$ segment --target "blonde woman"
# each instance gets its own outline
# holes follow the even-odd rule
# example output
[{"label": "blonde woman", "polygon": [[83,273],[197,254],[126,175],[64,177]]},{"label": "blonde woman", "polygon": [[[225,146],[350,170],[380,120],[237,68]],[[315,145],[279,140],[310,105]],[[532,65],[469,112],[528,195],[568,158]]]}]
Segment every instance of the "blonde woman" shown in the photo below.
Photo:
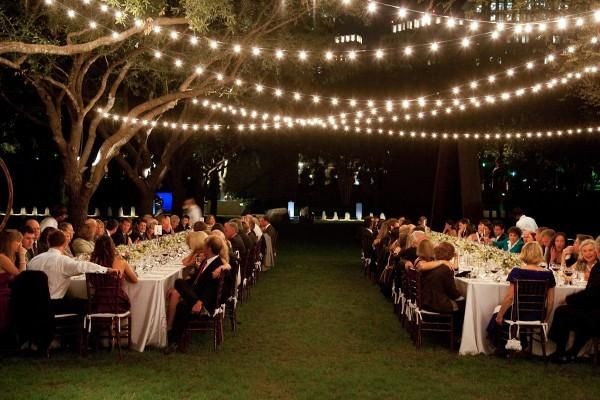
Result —
[{"label": "blonde woman", "polygon": [[585,239],[579,246],[579,253],[578,260],[576,264],[576,268],[578,272],[583,272],[585,281],[588,281],[591,270],[598,261],[598,255],[596,247],[596,242],[592,239]]}]

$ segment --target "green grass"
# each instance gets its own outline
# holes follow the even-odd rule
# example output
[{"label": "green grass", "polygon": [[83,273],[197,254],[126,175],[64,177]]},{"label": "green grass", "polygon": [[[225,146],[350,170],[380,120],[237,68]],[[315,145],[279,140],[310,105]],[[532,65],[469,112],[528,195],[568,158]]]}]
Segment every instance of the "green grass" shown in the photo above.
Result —
[{"label": "green grass", "polygon": [[210,339],[196,334],[187,353],[165,356],[156,350],[140,353],[128,352],[120,363],[116,354],[101,352],[84,359],[69,353],[54,354],[51,359],[11,358],[2,360],[0,367],[0,399],[76,398],[97,399],[121,398],[130,399],[166,398],[188,399],[330,399],[469,399],[546,398],[593,399],[600,393],[599,373],[589,365],[545,366],[540,361],[522,360],[508,361],[485,356],[464,357],[451,354],[437,340],[426,340],[425,347],[417,352],[392,312],[391,304],[360,274],[356,251],[347,228],[306,228],[295,226],[283,233],[284,240],[276,268],[264,275],[248,303],[242,305],[239,312],[240,325],[238,335],[233,337],[227,328],[225,342],[218,354],[210,351]]}]

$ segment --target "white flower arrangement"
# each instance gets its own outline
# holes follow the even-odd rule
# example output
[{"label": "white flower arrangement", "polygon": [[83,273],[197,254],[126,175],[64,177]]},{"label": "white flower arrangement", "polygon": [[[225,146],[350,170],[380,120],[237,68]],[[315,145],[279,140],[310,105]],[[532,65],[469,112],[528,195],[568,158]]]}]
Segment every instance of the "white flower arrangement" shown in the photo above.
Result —
[{"label": "white flower arrangement", "polygon": [[188,232],[184,231],[175,234],[165,235],[158,238],[144,241],[130,245],[121,245],[116,248],[119,254],[123,257],[132,265],[138,264],[150,258],[155,258],[168,255],[174,253],[181,253],[181,248],[186,247],[186,238]]},{"label": "white flower arrangement", "polygon": [[480,263],[484,265],[494,264],[506,273],[512,269],[521,265],[521,261],[518,254],[510,253],[497,248],[491,245],[487,245],[456,237],[451,236],[437,232],[431,231],[429,237],[435,245],[445,241],[450,243],[454,246],[458,256],[459,262],[465,262],[465,255],[468,255],[471,263],[475,264]]}]

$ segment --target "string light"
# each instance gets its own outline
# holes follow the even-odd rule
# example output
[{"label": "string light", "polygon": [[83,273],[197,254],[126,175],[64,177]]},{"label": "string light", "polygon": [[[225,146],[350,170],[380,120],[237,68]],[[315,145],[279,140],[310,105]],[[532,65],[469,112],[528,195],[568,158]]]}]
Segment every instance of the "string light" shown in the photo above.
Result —
[{"label": "string light", "polygon": [[[546,31],[548,25],[556,25],[557,29],[562,30],[571,27],[580,28],[588,22],[600,22],[595,18],[600,18],[600,10],[565,16],[559,18],[540,21],[534,21],[525,25],[516,23],[511,25],[515,33],[532,30],[536,27],[541,31]],[[447,25],[453,26],[458,22],[462,25],[467,22],[471,31],[477,31],[480,25],[484,23],[494,25],[495,30],[481,34],[476,34],[460,39],[452,39],[444,41],[444,46],[456,43],[463,48],[467,47],[464,43],[470,43],[477,37],[488,35],[494,40],[498,38],[501,32],[505,30],[505,22],[483,21],[471,19],[458,19],[452,16],[436,15],[436,18],[446,19]],[[164,33],[169,35],[172,40],[179,40],[186,37],[193,46],[198,45],[201,39],[206,41],[210,49],[218,50],[222,44],[233,49],[235,54],[241,54],[244,50],[243,46],[220,41],[207,37],[200,38],[196,36],[172,30]],[[397,8],[399,16],[406,16],[408,12],[420,14],[422,22],[426,25],[431,24],[431,17],[430,13],[414,10],[410,10],[403,7],[399,7],[376,1],[369,1],[367,9],[376,11],[378,5]],[[254,56],[266,57],[271,56],[280,61],[284,58],[282,53],[293,51],[289,49],[274,49],[253,45],[249,47]],[[118,21],[124,20],[131,16],[124,11],[100,2],[100,10],[107,14],[113,14]],[[409,53],[404,50],[405,55],[411,55],[415,48],[426,47],[433,51],[441,51],[442,43],[417,43],[411,44],[411,49]],[[328,52],[321,53],[317,51],[303,50],[307,56],[297,57],[300,62],[306,61],[310,54],[319,54],[327,61],[333,60],[336,54]],[[374,60],[378,60],[382,57],[377,55],[379,50],[395,53],[395,47],[385,49],[366,49],[356,50],[356,54],[361,53],[375,53]],[[51,0],[45,3],[49,6],[58,5],[67,9],[65,5],[55,0]],[[161,26],[156,25],[152,28],[154,33],[159,34],[163,33]],[[143,25],[142,19],[134,18],[134,25],[139,28]],[[100,0],[80,0],[89,5],[94,1],[99,4]],[[346,60],[353,61],[354,58],[346,57],[337,57],[338,60]],[[90,22],[89,25],[94,29],[98,26],[97,22]],[[593,14],[592,21],[585,18]]]},{"label": "string light", "polygon": [[[279,98],[284,96],[285,91],[281,89],[274,89],[272,93],[275,97]],[[539,84],[532,87],[531,92],[536,93],[542,89],[542,86]],[[263,92],[264,86],[258,83],[255,87],[257,92],[259,93]],[[348,102],[353,109],[358,105],[357,100],[353,99]],[[174,63],[177,68],[183,65],[182,61],[178,59],[174,59]],[[224,77],[222,74],[218,73],[214,75],[218,80],[223,81]],[[488,79],[490,82],[494,82],[496,79],[495,75],[491,75]],[[420,106],[424,108],[425,100],[418,100],[417,101]],[[162,53],[158,52],[153,53],[157,59],[162,57]],[[552,83],[546,86],[549,88],[553,87],[558,83]],[[219,46],[215,41],[211,42],[214,43],[211,47]],[[581,75],[580,73],[573,76],[578,79]],[[446,112],[449,113],[453,110],[446,108]],[[371,109],[370,112],[374,113],[378,112],[374,109]],[[339,104],[339,100],[335,100],[336,105]],[[480,101],[476,100],[474,104],[476,105]],[[487,99],[495,98],[497,97],[489,97],[488,95]],[[433,51],[437,46],[432,46]],[[409,46],[405,49],[411,49]],[[325,97],[326,100],[331,98]],[[529,68],[533,68],[532,64]],[[460,104],[456,106],[460,108]],[[198,72],[197,67],[195,72]],[[436,45],[436,42],[432,43]],[[564,79],[569,80],[566,78],[562,78]],[[334,104],[333,100],[331,103]],[[411,101],[415,101],[414,99]]]},{"label": "string light", "polygon": [[234,129],[241,132],[247,130],[254,131],[260,127],[263,130],[277,130],[283,127],[294,128],[298,127],[311,128],[332,128],[336,130],[353,131],[357,133],[372,133],[387,134],[392,136],[427,139],[488,141],[493,139],[498,140],[508,140],[545,139],[582,136],[588,134],[600,134],[600,126],[591,126],[584,128],[573,128],[541,131],[509,132],[504,133],[494,132],[461,133],[451,132],[435,132],[396,130],[385,128],[375,128],[360,126],[352,127],[346,124],[338,124],[325,121],[308,121],[298,122],[278,118],[276,122],[270,123],[259,123],[238,124],[234,126],[222,124],[212,124],[200,122],[195,123],[148,120],[143,118],[131,118],[117,114],[105,112],[101,109],[96,110],[103,119],[120,122],[134,126],[161,128],[169,130],[194,131],[203,131],[208,132]]}]

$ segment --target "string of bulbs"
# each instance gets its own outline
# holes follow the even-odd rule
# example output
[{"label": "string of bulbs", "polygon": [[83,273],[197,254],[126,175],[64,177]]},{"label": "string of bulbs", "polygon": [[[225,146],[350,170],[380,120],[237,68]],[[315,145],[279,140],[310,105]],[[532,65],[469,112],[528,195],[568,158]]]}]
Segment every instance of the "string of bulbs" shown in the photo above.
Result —
[{"label": "string of bulbs", "polygon": [[[455,45],[462,50],[468,49],[477,38],[488,37],[493,41],[499,39],[503,33],[510,32],[516,35],[534,32],[544,33],[552,30],[563,31],[572,28],[581,28],[589,24],[600,23],[600,10],[558,17],[554,19],[523,24],[516,24],[494,23],[495,29],[490,31],[468,35],[461,38],[455,38],[444,40],[437,40],[394,47],[371,49],[353,49],[341,51],[325,50],[326,51],[310,50],[303,48],[288,49],[281,47],[267,47],[255,45],[243,46],[237,43],[225,42],[208,37],[189,34],[175,30],[166,30],[157,25],[151,28],[154,34],[163,35],[171,41],[186,41],[194,47],[206,44],[207,48],[216,51],[222,51],[225,47],[237,55],[248,51],[254,58],[271,57],[276,61],[293,60],[301,64],[307,64],[311,60],[318,60],[328,62],[341,60],[350,62],[357,61],[361,54],[369,54],[372,61],[381,62],[391,55],[414,56],[419,48],[429,53],[438,53],[444,46]],[[113,15],[117,21],[124,21],[128,16],[124,11],[110,6],[98,0],[80,0],[84,5],[91,6],[94,2],[99,3],[100,14]],[[72,19],[78,16],[86,18],[71,8],[57,0],[45,0],[46,4],[50,6],[57,5],[65,9],[67,16]],[[421,22],[426,25],[431,25],[432,17],[427,13],[422,13]],[[456,18],[447,16],[435,16],[447,19],[447,26],[451,28],[456,25]],[[471,20],[469,31],[475,32],[479,31],[479,21]],[[94,30],[102,25],[93,20],[89,20],[88,26]],[[143,19],[135,18],[133,22],[135,26],[139,27],[144,25]],[[107,27],[112,32],[113,36],[118,36],[117,32]],[[385,4],[383,3],[371,2],[370,4]],[[418,12],[411,9],[410,12]]]},{"label": "string of bulbs", "polygon": [[[353,128],[349,126],[332,125],[330,129],[349,133],[384,134],[406,138],[449,140],[469,140],[473,141],[542,139],[580,136],[584,134],[593,134],[600,133],[600,126],[595,127],[560,129],[556,130],[513,132],[508,133],[488,132],[463,133],[441,132],[432,132],[408,130],[400,130],[364,127],[357,126]],[[121,121],[133,125],[139,124],[143,126],[163,128],[171,131],[180,130],[206,131],[235,130],[239,132],[263,130],[264,131],[298,127],[293,122],[285,123],[276,122],[272,123],[256,123],[232,125],[216,124],[192,124],[162,121],[164,122],[151,121],[143,119],[133,119],[117,114],[105,112],[101,109],[97,109],[103,118],[117,122]],[[301,126],[319,126],[306,124]]]}]

